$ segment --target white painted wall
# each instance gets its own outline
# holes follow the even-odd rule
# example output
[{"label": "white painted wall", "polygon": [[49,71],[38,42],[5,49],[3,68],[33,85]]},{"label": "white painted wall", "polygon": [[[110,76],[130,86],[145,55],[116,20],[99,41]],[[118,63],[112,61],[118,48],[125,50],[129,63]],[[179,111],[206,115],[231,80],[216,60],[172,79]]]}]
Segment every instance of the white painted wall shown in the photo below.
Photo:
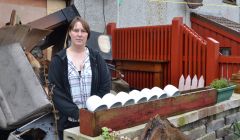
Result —
[{"label": "white painted wall", "polygon": [[[81,16],[85,18],[89,23],[92,30],[100,32],[104,32],[104,28],[106,23],[112,22],[116,22],[118,27],[148,26],[149,25],[158,25],[171,24],[173,18],[179,16],[183,17],[183,22],[190,26],[189,13],[191,12],[195,12],[208,15],[221,16],[229,19],[239,23],[240,21],[240,0],[237,0],[238,6],[234,7],[228,4],[224,4],[221,0],[203,0],[203,6],[196,9],[189,9],[185,3],[184,5],[184,0],[170,0],[173,2],[162,2],[162,0],[123,0],[119,7],[116,0],[75,0],[74,2]],[[103,14],[103,6],[105,11]],[[104,19],[104,14],[105,16],[105,22]],[[102,5],[104,1],[104,6]]]}]

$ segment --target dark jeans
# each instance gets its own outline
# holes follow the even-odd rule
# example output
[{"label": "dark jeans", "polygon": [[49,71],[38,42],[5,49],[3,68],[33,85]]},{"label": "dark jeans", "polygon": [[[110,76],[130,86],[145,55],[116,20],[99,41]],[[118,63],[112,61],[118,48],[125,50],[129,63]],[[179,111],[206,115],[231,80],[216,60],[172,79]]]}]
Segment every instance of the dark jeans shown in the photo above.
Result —
[{"label": "dark jeans", "polygon": [[[75,127],[79,126],[79,122],[75,122],[67,121],[66,125],[65,123],[64,129],[72,128]],[[58,134],[59,140],[63,140],[63,130],[58,130]]]}]

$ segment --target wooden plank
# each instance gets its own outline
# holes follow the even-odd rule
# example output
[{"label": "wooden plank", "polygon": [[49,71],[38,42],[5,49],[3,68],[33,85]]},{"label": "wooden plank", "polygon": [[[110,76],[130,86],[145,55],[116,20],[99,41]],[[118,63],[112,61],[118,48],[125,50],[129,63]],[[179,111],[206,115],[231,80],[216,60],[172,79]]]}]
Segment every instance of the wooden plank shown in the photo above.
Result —
[{"label": "wooden plank", "polygon": [[167,64],[168,61],[148,61],[130,60],[115,60],[116,65],[118,70],[122,71],[123,72],[125,76],[124,80],[125,80],[133,87],[139,89],[144,88],[146,87],[151,88],[154,86],[164,87],[163,86],[163,64]]},{"label": "wooden plank", "polygon": [[93,136],[97,134],[93,131],[91,131],[97,128],[95,121],[96,123],[96,120],[93,114],[87,110],[83,109],[80,110],[80,115],[83,114],[85,115],[81,116],[80,117],[80,125],[82,129],[79,131],[82,132],[82,131],[90,136]]},{"label": "wooden plank", "polygon": [[130,61],[118,60],[116,61],[117,69],[122,70],[138,71],[151,72],[162,72],[162,63],[166,63],[164,62],[153,62],[137,61]]},{"label": "wooden plank", "polygon": [[135,126],[141,124],[146,123],[152,117],[158,114],[162,117],[168,117],[197,109],[215,104],[216,102],[216,90],[212,89],[203,89],[201,90],[194,90],[194,92],[189,92],[185,94],[175,97],[166,98],[148,102],[128,106],[124,107],[111,109],[100,111],[94,112],[90,112],[85,109],[80,109],[80,119],[81,125],[80,133],[90,136],[97,136],[101,134],[101,128],[105,126],[113,129],[114,130],[118,130]]}]

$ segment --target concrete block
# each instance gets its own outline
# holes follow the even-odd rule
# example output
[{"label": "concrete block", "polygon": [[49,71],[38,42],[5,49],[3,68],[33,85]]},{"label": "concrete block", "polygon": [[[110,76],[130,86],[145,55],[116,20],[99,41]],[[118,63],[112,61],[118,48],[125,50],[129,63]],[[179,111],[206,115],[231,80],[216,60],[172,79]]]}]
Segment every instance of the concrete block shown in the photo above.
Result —
[{"label": "concrete block", "polygon": [[224,118],[222,118],[220,119],[214,120],[208,123],[207,124],[207,133],[212,132],[210,131],[214,131],[220,128],[224,127],[225,123],[225,122]]},{"label": "concrete block", "polygon": [[214,131],[212,132],[207,134],[195,140],[216,140],[215,132]]},{"label": "concrete block", "polygon": [[224,126],[224,127],[217,130],[216,131],[216,138],[221,138],[228,135],[229,134],[230,126],[232,125],[228,125]]},{"label": "concrete block", "polygon": [[226,136],[225,135],[224,140],[238,140],[240,138],[236,137],[238,136],[234,134],[230,134]]},{"label": "concrete block", "polygon": [[208,121],[208,117],[205,118],[200,120],[199,120],[195,122],[193,122],[189,124],[185,125],[181,127],[178,128],[183,132],[184,131],[189,131],[193,129],[201,126],[206,124]]},{"label": "concrete block", "polygon": [[203,125],[201,126],[189,131],[185,131],[183,132],[186,136],[187,134],[187,137],[191,140],[196,140],[196,139],[201,137],[205,135],[206,133],[206,127]]},{"label": "concrete block", "polygon": [[240,121],[240,112],[227,116],[226,117],[226,125],[230,124],[234,123],[232,122]]},{"label": "concrete block", "polygon": [[[102,138],[101,136],[93,137],[87,136],[85,135],[80,133],[79,127],[75,127],[73,128],[65,129],[64,132],[64,140],[101,140]],[[143,125],[140,125],[133,127],[120,130],[116,132],[117,135],[121,137],[121,136],[125,136],[131,139],[136,139],[136,137],[140,136],[142,133],[144,129],[146,124],[141,124]]]},{"label": "concrete block", "polygon": [[215,115],[214,119],[216,120],[217,119],[224,118],[229,115],[232,114],[231,111],[227,110],[228,111],[225,111]]}]

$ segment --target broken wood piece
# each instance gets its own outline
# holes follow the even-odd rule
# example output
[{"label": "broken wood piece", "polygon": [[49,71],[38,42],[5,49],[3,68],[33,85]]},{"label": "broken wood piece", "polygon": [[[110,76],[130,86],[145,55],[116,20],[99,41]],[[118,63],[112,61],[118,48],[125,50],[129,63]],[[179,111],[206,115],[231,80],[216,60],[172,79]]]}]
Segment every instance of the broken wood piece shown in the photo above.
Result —
[{"label": "broken wood piece", "polygon": [[10,25],[15,25],[16,23],[16,10],[12,10],[11,16],[10,19]]},{"label": "broken wood piece", "polygon": [[146,125],[143,132],[140,140],[188,140],[187,136],[178,129],[173,125],[165,118],[161,119],[159,115],[154,116],[156,117],[151,118],[149,122]]},{"label": "broken wood piece", "polygon": [[39,61],[29,52],[25,52],[26,55],[29,61],[33,68],[34,69],[35,69],[39,70],[41,67],[41,65]]}]

